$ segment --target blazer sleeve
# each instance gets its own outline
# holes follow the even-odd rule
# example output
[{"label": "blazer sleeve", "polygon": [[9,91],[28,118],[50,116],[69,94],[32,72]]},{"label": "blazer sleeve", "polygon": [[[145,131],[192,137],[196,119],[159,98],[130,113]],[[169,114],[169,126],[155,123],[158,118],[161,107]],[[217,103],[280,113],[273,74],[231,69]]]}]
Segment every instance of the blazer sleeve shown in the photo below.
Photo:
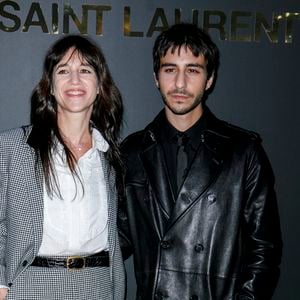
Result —
[{"label": "blazer sleeve", "polygon": [[7,166],[6,165],[6,150],[4,149],[2,140],[0,137],[0,285],[5,286],[6,286],[6,277],[5,275],[6,271],[5,267],[6,245],[7,236],[6,215],[6,206],[7,208],[6,200],[7,186],[8,176],[6,170]]},{"label": "blazer sleeve", "polygon": [[243,225],[242,233],[246,242],[243,246],[245,255],[243,257],[241,275],[239,281],[239,288],[235,299],[242,300],[251,299],[259,300],[257,299],[266,300],[271,299],[275,289],[280,274],[279,267],[281,261],[282,243],[278,209],[274,186],[274,176],[269,161],[259,141],[252,145],[247,161],[245,193],[245,203]]}]

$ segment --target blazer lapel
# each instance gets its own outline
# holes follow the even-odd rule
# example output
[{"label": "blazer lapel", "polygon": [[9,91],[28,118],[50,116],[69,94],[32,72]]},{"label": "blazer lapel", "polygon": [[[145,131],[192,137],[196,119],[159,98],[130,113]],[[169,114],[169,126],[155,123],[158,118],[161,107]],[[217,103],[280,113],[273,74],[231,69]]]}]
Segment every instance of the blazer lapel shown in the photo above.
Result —
[{"label": "blazer lapel", "polygon": [[34,233],[33,232],[36,243],[34,244],[38,247],[34,250],[38,251],[38,249],[42,240],[43,224],[43,187],[43,174],[41,161],[36,159],[35,150],[28,145],[26,145],[25,149],[24,158],[21,163],[23,171],[25,184],[27,188],[27,198],[29,210],[31,216]]}]

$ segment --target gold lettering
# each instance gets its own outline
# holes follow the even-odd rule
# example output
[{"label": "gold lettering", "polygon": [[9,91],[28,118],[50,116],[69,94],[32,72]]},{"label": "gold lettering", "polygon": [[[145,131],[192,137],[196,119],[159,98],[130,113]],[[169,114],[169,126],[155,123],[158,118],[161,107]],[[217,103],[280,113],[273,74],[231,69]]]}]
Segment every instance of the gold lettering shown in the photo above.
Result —
[{"label": "gold lettering", "polygon": [[273,14],[272,23],[272,30],[270,27],[266,20],[266,19],[262,13],[257,12],[256,15],[255,30],[255,34],[254,39],[256,42],[260,42],[261,36],[261,28],[263,28],[269,40],[273,43],[278,43],[279,29],[279,19],[277,19]]},{"label": "gold lettering", "polygon": [[[46,22],[39,3],[37,3],[33,2],[31,6],[26,19],[24,25],[22,29],[22,32],[28,32],[30,26],[40,26],[42,30],[45,33],[49,33]],[[37,21],[33,21],[33,17],[36,12],[38,19]]]},{"label": "gold lettering", "polygon": [[286,23],[285,39],[285,43],[292,43],[293,41],[293,21],[296,20],[300,20],[300,13],[296,12],[292,13],[293,12],[287,12],[285,13]]},{"label": "gold lettering", "polygon": [[83,10],[87,10],[85,11],[91,10],[96,12],[96,35],[103,35],[103,12],[105,11],[109,11],[111,10],[111,6],[99,5],[83,5]]},{"label": "gold lettering", "polygon": [[[181,18],[182,10],[183,9],[175,9],[174,14],[175,18],[174,18],[175,20],[175,24],[178,24],[182,22]],[[198,10],[192,9],[192,23],[194,24],[198,24]]]},{"label": "gold lettering", "polygon": [[124,6],[124,23],[123,30],[124,36],[137,37],[142,37],[144,36],[143,32],[137,31],[132,31],[131,28],[131,12],[130,7],[126,6],[125,8]]},{"label": "gold lettering", "polygon": [[88,14],[86,9],[85,8],[82,12],[82,21],[80,22],[78,18],[74,12],[70,4],[66,3],[64,5],[64,14],[63,31],[64,33],[68,33],[70,32],[69,27],[69,18],[71,17],[74,22],[74,23],[81,34],[87,34]]},{"label": "gold lettering", "polygon": [[175,17],[175,24],[181,23],[181,11],[183,10],[179,9],[175,9],[174,13]]},{"label": "gold lettering", "polygon": [[[152,37],[154,31],[156,31],[161,32],[165,30],[169,27],[167,19],[163,8],[157,8],[153,17],[147,33],[147,37]],[[159,23],[159,19],[161,24],[162,25],[156,25]]]},{"label": "gold lettering", "polygon": [[58,4],[54,4],[56,3],[52,4],[52,34],[58,34],[59,32],[58,21],[59,23],[58,15],[59,11],[58,8]]},{"label": "gold lettering", "polygon": [[[220,39],[223,40],[227,40],[227,37],[225,29],[226,20],[226,16],[224,12],[220,11],[204,11],[203,24],[203,29],[207,32],[209,32],[210,29],[215,29],[219,30]],[[212,17],[216,17],[220,20],[218,22],[212,23],[211,18]]]},{"label": "gold lettering", "polygon": [[250,42],[252,40],[252,36],[250,31],[249,33],[242,35],[243,34],[238,35],[237,31],[239,30],[237,29],[249,29],[250,26],[249,23],[243,23],[239,21],[239,18],[242,17],[252,17],[252,13],[250,12],[237,11],[233,11],[231,17],[231,40],[236,41]]},{"label": "gold lettering", "polygon": [[6,11],[5,10],[6,6],[10,6],[15,10],[19,11],[20,9],[19,5],[16,3],[12,1],[4,1],[0,2],[0,17],[11,20],[14,23],[13,26],[9,26],[5,25],[1,20],[0,23],[0,30],[8,32],[13,32],[17,31],[20,27],[21,23],[21,21],[17,16]]},{"label": "gold lettering", "polygon": [[199,15],[199,11],[195,9],[192,9],[192,20],[193,24],[197,24],[196,25],[198,24]]}]

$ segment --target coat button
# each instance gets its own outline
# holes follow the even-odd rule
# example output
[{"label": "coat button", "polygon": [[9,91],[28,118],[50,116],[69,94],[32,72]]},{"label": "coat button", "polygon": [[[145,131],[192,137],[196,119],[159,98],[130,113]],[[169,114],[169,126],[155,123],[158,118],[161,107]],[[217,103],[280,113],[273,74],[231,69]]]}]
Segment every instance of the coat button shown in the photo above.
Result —
[{"label": "coat button", "polygon": [[204,246],[203,245],[199,243],[200,244],[195,245],[194,250],[199,253],[203,251],[204,250]]},{"label": "coat button", "polygon": [[8,283],[8,287],[11,287],[12,285],[12,283]]},{"label": "coat button", "polygon": [[209,194],[207,197],[207,199],[209,203],[210,204],[214,203],[216,201],[216,197],[215,194]]},{"label": "coat button", "polygon": [[158,300],[163,300],[164,299],[164,295],[160,292],[156,292],[158,293],[155,293],[155,299]]},{"label": "coat button", "polygon": [[198,300],[198,296],[194,295],[193,295],[188,299],[191,300]]},{"label": "coat button", "polygon": [[171,245],[169,241],[161,241],[161,243],[160,244],[163,249],[167,249],[170,248]]}]

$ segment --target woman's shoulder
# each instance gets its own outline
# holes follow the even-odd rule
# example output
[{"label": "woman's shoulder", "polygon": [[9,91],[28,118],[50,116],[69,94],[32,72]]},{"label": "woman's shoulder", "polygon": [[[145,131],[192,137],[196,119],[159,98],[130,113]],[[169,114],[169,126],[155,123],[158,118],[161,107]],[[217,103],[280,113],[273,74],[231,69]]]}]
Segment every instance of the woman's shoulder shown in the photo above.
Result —
[{"label": "woman's shoulder", "polygon": [[4,145],[8,146],[12,144],[14,145],[17,143],[23,143],[27,141],[28,136],[31,131],[32,127],[31,125],[26,125],[21,127],[4,130],[0,132],[0,140],[1,144],[6,144]]}]

